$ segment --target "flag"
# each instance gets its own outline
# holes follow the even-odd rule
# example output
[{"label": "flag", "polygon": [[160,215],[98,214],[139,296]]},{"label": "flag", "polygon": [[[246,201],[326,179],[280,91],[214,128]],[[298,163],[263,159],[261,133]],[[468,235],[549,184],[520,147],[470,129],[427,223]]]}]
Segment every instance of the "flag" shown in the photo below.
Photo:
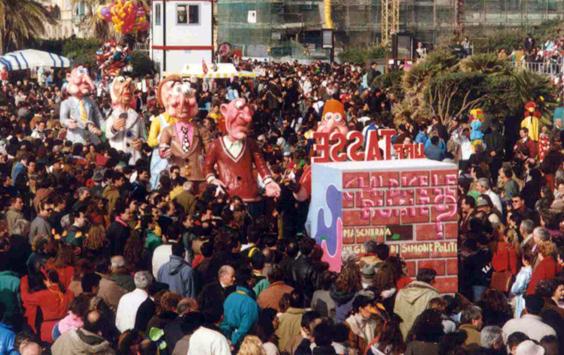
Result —
[{"label": "flag", "polygon": [[208,70],[208,68],[205,62],[206,61],[202,59],[202,70],[205,76],[206,74],[207,76]]}]

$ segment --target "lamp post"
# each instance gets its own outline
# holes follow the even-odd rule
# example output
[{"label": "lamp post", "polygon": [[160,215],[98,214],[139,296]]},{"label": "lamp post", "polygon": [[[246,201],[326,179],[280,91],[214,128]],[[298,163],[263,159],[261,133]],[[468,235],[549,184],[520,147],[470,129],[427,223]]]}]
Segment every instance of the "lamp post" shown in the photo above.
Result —
[{"label": "lamp post", "polygon": [[333,29],[329,28],[325,28],[323,29],[322,30],[322,44],[324,49],[329,49],[330,51],[329,58],[332,65],[334,61],[334,34]]}]

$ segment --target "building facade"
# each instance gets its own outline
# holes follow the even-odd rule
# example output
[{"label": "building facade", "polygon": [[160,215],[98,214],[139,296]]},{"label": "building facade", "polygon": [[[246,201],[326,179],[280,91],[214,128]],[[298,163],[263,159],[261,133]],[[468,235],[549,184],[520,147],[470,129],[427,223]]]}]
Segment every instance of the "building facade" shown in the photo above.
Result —
[{"label": "building facade", "polygon": [[186,63],[202,63],[202,60],[211,63],[213,50],[212,0],[197,1],[193,0],[177,0],[173,1],[167,0],[152,0],[150,56],[159,68],[161,73],[166,72],[180,72]]},{"label": "building facade", "polygon": [[86,17],[92,15],[92,10],[86,1],[60,0],[41,0],[40,2],[52,13],[57,22],[55,25],[46,25],[46,32],[44,36],[45,39],[64,39],[73,36],[81,38],[88,37],[88,32],[86,28],[81,25]]},{"label": "building facade", "polygon": [[[273,56],[313,57],[327,54],[322,49],[321,30],[324,24],[323,7],[324,0],[218,0],[217,18],[219,30],[218,42],[227,42],[243,50],[243,55],[252,57]],[[533,26],[549,20],[564,20],[564,0],[387,0],[399,2],[399,30],[412,33],[417,40],[427,43],[436,43],[441,36],[465,29],[491,27]],[[363,47],[378,44],[381,38],[381,17],[383,0],[331,0],[332,13],[335,35],[335,45],[337,49],[349,46]]]}]

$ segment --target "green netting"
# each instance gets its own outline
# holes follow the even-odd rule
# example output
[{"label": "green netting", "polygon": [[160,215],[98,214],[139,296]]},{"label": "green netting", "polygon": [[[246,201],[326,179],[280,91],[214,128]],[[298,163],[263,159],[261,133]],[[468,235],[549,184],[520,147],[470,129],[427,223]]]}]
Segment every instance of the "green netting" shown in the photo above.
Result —
[{"label": "green netting", "polygon": [[[243,49],[243,54],[249,56],[271,55],[276,56],[305,56],[323,53],[320,42],[320,30],[322,26],[322,0],[219,0],[217,9],[218,37],[219,42],[227,41]],[[466,29],[476,26],[503,26],[536,25],[548,20],[564,19],[564,0],[465,0],[462,14],[463,24]],[[337,47],[374,45],[380,41],[381,0],[333,0],[333,18]],[[419,41],[434,42],[441,36],[452,34],[455,26],[455,5],[458,0],[400,0],[400,29],[412,32]],[[256,11],[256,23],[249,23],[249,11]]]}]

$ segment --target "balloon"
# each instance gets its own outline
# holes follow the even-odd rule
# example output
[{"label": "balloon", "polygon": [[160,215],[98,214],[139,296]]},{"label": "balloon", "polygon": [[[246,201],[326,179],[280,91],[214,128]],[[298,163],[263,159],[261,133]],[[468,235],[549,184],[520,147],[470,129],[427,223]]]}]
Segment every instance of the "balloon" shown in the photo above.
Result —
[{"label": "balloon", "polygon": [[113,2],[104,6],[100,6],[97,10],[97,15],[99,18],[112,23],[115,31],[122,34],[126,34],[132,32],[145,31],[149,28],[149,24],[147,20],[148,8],[141,2],[137,0],[114,0]]}]

